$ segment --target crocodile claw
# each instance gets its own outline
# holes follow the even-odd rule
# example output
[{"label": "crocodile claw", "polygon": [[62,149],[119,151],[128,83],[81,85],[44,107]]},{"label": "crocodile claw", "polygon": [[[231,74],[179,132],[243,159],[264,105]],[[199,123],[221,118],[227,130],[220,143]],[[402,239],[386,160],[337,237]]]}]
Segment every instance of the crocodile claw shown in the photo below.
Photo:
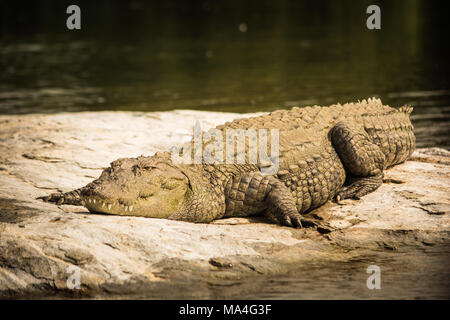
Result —
[{"label": "crocodile claw", "polygon": [[52,193],[51,195],[45,196],[37,197],[37,199],[40,199],[44,201],[45,202],[54,202],[58,204],[62,204],[64,201],[64,194],[62,193]]},{"label": "crocodile claw", "polygon": [[40,199],[46,202],[51,202],[56,204],[57,205],[67,204],[74,205],[82,205],[82,202],[77,192],[73,191],[66,193],[53,193],[47,196],[38,197],[37,199]]},{"label": "crocodile claw", "polygon": [[285,225],[291,227],[302,228],[303,226],[301,221],[302,221],[301,217],[298,215],[290,216],[286,215],[281,221],[282,225]]}]

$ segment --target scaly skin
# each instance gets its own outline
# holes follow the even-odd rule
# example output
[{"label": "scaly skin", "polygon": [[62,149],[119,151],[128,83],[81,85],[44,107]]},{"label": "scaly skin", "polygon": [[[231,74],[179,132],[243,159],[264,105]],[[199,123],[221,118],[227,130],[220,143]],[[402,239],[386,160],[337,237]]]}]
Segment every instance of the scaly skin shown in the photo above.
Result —
[{"label": "scaly skin", "polygon": [[260,171],[261,164],[173,164],[169,152],[159,153],[151,157],[127,158],[117,160],[96,180],[84,187],[67,193],[50,195],[43,200],[67,204],[85,205],[91,212],[164,218],[205,223],[224,217],[257,215],[262,214],[279,224],[296,227],[315,224],[303,218],[302,214],[320,206],[332,199],[359,198],[377,189],[382,184],[383,170],[403,162],[414,152],[415,142],[413,127],[409,118],[412,108],[406,107],[395,109],[385,106],[377,98],[362,102],[326,107],[310,107],[276,111],[262,116],[236,120],[217,127],[221,131],[229,129],[279,129],[279,169],[276,175],[263,175]]}]

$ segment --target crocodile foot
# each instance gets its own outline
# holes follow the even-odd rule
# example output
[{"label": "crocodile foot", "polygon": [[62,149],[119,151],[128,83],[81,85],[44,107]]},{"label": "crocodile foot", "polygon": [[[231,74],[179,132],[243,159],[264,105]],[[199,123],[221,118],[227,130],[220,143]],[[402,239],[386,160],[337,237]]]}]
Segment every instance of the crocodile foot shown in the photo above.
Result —
[{"label": "crocodile foot", "polygon": [[64,204],[73,205],[83,205],[83,204],[78,191],[74,190],[66,193],[53,193],[47,196],[38,197],[37,199],[40,199],[46,202],[53,202],[57,204],[58,205]]}]

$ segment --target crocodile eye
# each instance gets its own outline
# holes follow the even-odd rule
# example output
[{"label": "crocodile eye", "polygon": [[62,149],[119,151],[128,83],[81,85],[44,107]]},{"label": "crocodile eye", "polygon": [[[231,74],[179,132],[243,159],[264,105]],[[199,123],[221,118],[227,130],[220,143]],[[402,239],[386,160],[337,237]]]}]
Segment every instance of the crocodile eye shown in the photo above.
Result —
[{"label": "crocodile eye", "polygon": [[148,198],[152,196],[160,190],[158,189],[160,189],[158,185],[150,185],[139,193],[139,196],[142,198]]},{"label": "crocodile eye", "polygon": [[153,195],[155,192],[155,190],[145,190],[147,191],[140,192],[139,197],[142,198],[148,198],[152,196],[153,196]]},{"label": "crocodile eye", "polygon": [[179,183],[177,181],[171,180],[165,180],[167,181],[163,181],[161,185],[162,187],[162,188],[166,189],[171,190],[175,189],[178,185]]}]

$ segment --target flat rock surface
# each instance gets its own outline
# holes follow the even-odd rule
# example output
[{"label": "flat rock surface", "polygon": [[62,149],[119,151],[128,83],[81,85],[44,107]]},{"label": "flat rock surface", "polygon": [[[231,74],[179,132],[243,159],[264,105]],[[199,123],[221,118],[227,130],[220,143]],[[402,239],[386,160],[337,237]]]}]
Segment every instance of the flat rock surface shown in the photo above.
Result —
[{"label": "flat rock surface", "polygon": [[[68,191],[83,186],[98,176],[116,158],[149,155],[190,139],[195,121],[200,119],[203,130],[244,115],[239,114],[176,110],[171,112],[140,113],[136,112],[89,112],[40,115],[0,116],[0,297],[49,297],[57,295],[72,297],[126,297],[132,295],[153,298],[236,298],[252,294],[264,285],[261,279],[287,273],[300,266],[337,265],[371,254],[406,253],[450,244],[450,152],[434,148],[417,150],[409,161],[386,171],[384,184],[375,192],[358,201],[346,200],[339,204],[330,203],[308,214],[327,227],[322,229],[294,229],[271,224],[261,218],[234,218],[218,220],[210,224],[197,224],[159,219],[91,214],[82,207],[45,203],[35,198],[57,191]],[[445,250],[432,262],[448,271],[449,252]],[[448,297],[449,283],[445,281],[432,290],[439,292],[438,297]],[[317,280],[312,273],[310,283]]]}]

